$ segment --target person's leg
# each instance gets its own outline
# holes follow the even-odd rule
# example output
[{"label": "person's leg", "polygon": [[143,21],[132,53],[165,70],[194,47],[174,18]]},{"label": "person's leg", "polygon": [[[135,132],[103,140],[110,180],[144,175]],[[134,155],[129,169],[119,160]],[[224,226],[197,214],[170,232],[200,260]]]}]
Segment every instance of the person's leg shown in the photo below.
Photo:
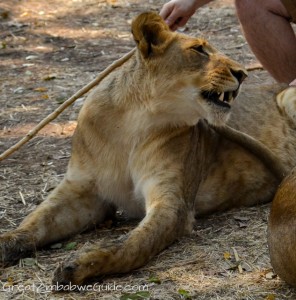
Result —
[{"label": "person's leg", "polygon": [[296,79],[296,37],[292,27],[289,21],[291,18],[285,7],[280,0],[236,0],[235,2],[238,16],[244,31],[245,36],[253,52],[264,67],[277,81],[281,82],[290,83]]}]

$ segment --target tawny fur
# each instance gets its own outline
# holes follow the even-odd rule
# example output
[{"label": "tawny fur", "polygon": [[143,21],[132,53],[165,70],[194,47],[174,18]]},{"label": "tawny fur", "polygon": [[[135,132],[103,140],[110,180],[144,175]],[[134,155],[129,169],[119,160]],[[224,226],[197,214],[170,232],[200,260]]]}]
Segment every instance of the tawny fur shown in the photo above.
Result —
[{"label": "tawny fur", "polygon": [[285,170],[290,170],[296,163],[296,137],[295,124],[279,111],[273,97],[275,91],[244,91],[233,107],[219,104],[205,98],[204,92],[237,92],[246,72],[240,65],[221,54],[204,40],[173,33],[157,14],[145,13],[136,18],[132,25],[132,32],[137,45],[137,51],[125,64],[106,77],[88,97],[79,115],[77,128],[74,135],[72,153],[65,178],[40,206],[24,220],[16,230],[3,234],[0,238],[2,262],[8,263],[39,247],[68,237],[112,216],[117,208],[124,209],[129,216],[143,218],[139,225],[122,240],[108,244],[95,245],[67,260],[56,270],[54,282],[80,284],[90,277],[114,273],[123,273],[139,267],[192,228],[194,216],[243,205],[253,205],[271,200],[279,181],[260,160],[243,147],[218,134],[209,124],[220,126],[227,122],[231,126],[254,137],[271,149]]},{"label": "tawny fur", "polygon": [[[272,204],[268,227],[268,243],[272,266],[277,274],[288,283],[291,285],[296,286],[296,255],[295,251],[296,247],[296,168],[294,168],[281,184],[276,194]],[[296,117],[296,87],[291,87],[278,94],[277,101],[281,110],[288,115],[291,121],[295,123]]]}]

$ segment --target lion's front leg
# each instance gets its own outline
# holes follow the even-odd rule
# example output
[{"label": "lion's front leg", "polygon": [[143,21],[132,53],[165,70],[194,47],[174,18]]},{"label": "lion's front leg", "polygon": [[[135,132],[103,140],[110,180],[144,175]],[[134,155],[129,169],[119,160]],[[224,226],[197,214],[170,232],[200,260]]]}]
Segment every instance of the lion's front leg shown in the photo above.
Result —
[{"label": "lion's front leg", "polygon": [[173,193],[174,188],[164,190],[159,186],[153,186],[148,193],[146,200],[147,215],[138,226],[126,237],[124,241],[118,241],[108,246],[94,246],[80,254],[78,254],[76,258],[72,258],[67,261],[56,270],[53,283],[66,284],[70,282],[73,284],[81,284],[87,279],[91,277],[114,273],[122,273],[130,271],[143,265],[151,258],[169,245],[182,235],[187,224],[187,209],[184,201],[181,196]]},{"label": "lion's front leg", "polygon": [[109,203],[104,202],[97,197],[93,191],[92,183],[87,181],[79,180],[70,180],[66,177],[54,191],[49,195],[47,199],[43,202],[31,213],[25,218],[18,228],[0,235],[0,264],[4,266],[12,264],[37,248],[56,241],[69,237],[69,236],[82,231],[89,227],[101,222],[113,213],[115,213],[115,208]]}]

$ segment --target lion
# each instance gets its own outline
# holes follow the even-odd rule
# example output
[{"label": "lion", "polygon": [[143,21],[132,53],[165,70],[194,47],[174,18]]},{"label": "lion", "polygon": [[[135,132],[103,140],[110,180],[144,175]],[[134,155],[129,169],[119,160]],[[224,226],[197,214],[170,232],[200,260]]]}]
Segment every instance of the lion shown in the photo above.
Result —
[{"label": "lion", "polygon": [[139,15],[132,21],[132,33],[137,46],[136,52],[121,66],[108,75],[88,96],[78,116],[78,124],[73,136],[71,156],[64,179],[39,206],[22,221],[18,228],[0,235],[0,249],[3,266],[9,264],[42,246],[59,241],[103,222],[114,215],[118,208],[123,209],[129,217],[142,219],[138,225],[122,239],[90,246],[64,261],[55,271],[53,282],[62,285],[70,283],[80,285],[92,277],[117,273],[124,273],[143,266],[150,259],[185,234],[191,232],[195,217],[239,206],[249,206],[270,201],[275,193],[280,179],[253,153],[234,140],[232,135],[222,134],[226,124],[257,139],[271,150],[283,173],[289,172],[296,163],[296,134],[295,125],[286,114],[282,113],[272,99],[275,91],[259,92],[242,91],[240,101],[236,100],[242,83],[248,74],[242,66],[220,53],[205,40],[170,31],[168,27],[158,14],[150,12]]},{"label": "lion", "polygon": [[[268,226],[268,243],[271,263],[276,273],[289,284],[296,287],[296,257],[295,253],[296,245],[296,237],[295,233],[296,223],[296,166],[283,181],[277,191],[272,203]],[[296,105],[296,87],[291,87],[281,92],[277,97],[277,101],[281,110],[289,116],[290,120],[295,121],[296,115],[295,111]]]}]

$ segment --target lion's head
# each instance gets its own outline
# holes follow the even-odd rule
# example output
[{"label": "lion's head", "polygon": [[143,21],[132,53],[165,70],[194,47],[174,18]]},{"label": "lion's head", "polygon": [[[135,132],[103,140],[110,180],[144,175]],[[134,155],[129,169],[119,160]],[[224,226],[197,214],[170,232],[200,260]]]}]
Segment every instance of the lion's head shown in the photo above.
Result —
[{"label": "lion's head", "polygon": [[207,119],[211,124],[218,125],[224,124],[228,117],[231,109],[231,104],[238,94],[241,83],[247,75],[243,67],[223,55],[211,46],[206,40],[192,37],[183,34],[172,32],[160,16],[155,13],[149,12],[140,15],[132,22],[132,32],[138,48],[138,57],[142,62],[143,67],[146,68],[150,84],[150,94],[152,101],[150,104],[151,110],[156,114],[166,115],[177,123],[185,123],[189,125],[193,125],[201,118]]}]

